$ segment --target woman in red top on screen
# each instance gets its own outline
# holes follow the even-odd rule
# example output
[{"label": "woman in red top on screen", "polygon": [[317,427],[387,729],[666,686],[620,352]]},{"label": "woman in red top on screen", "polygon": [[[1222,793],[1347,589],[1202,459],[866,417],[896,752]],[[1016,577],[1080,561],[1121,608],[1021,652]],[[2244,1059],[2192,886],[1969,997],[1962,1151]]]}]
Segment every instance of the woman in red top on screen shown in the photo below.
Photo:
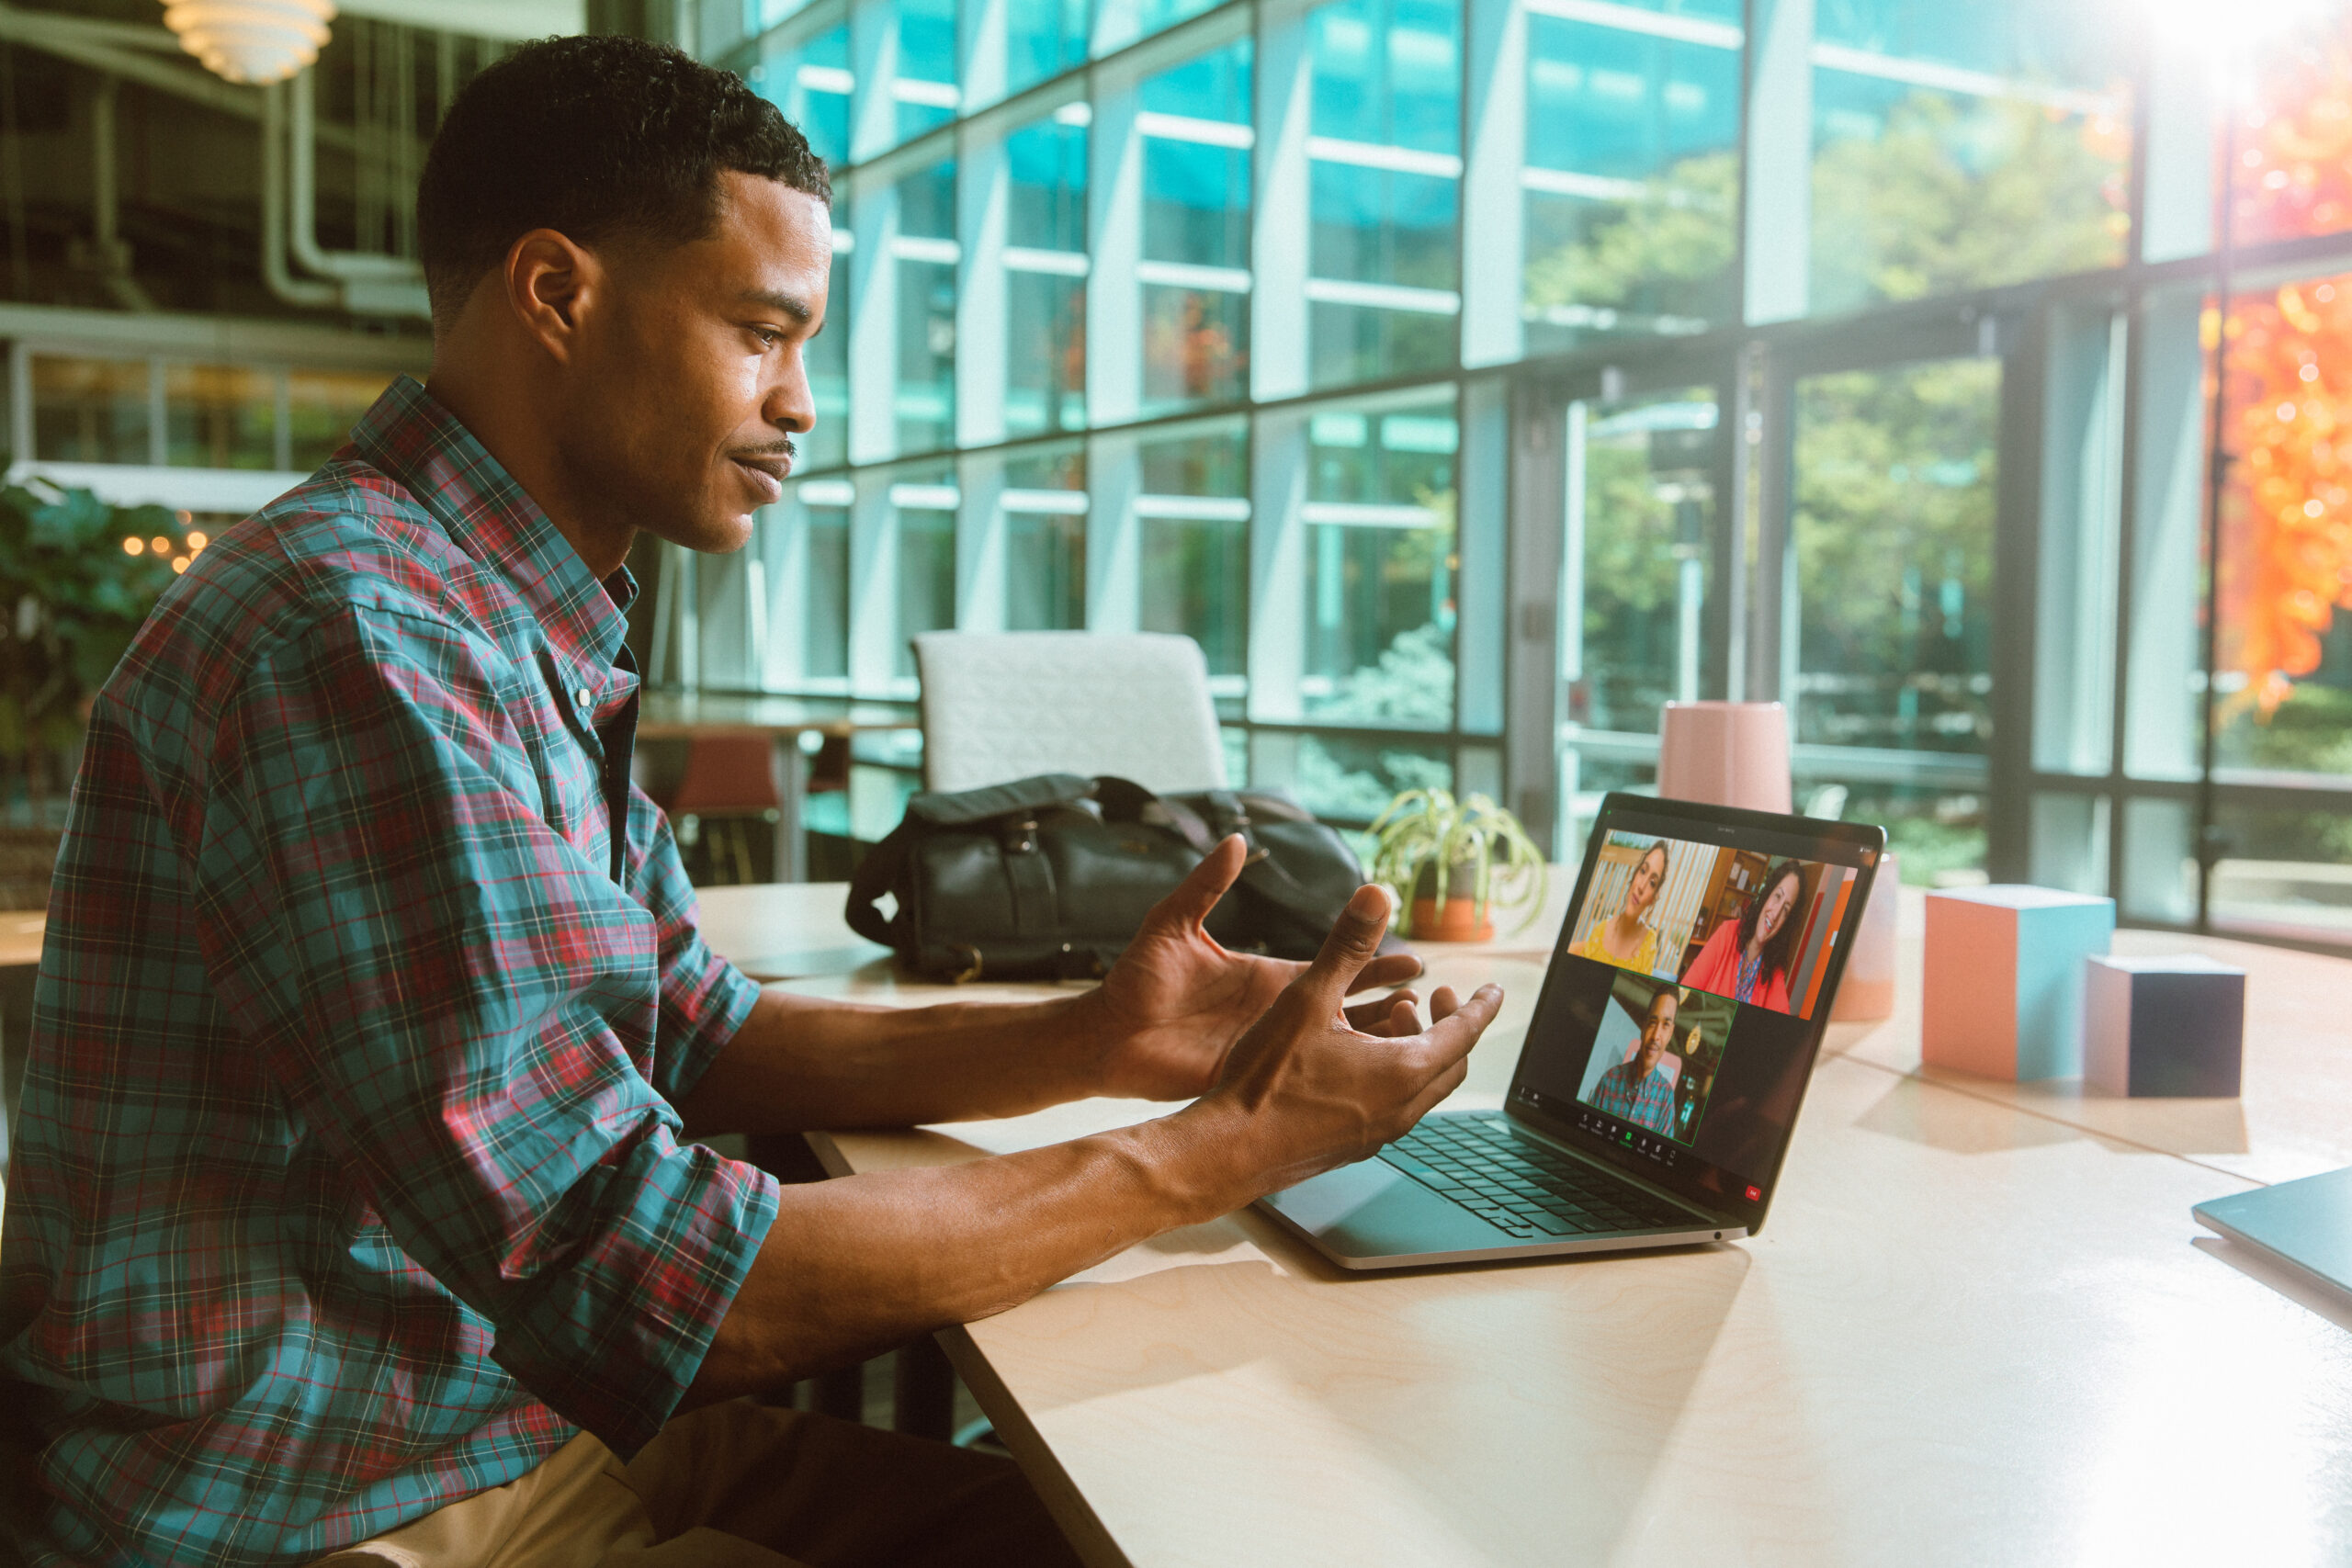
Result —
[{"label": "woman in red top on screen", "polygon": [[1737,922],[1724,921],[1711,933],[1680,978],[1683,985],[1785,1013],[1792,1011],[1788,988],[1791,952],[1797,935],[1794,916],[1805,886],[1803,869],[1797,862],[1784,860],[1769,868],[1760,897],[1751,901]]}]

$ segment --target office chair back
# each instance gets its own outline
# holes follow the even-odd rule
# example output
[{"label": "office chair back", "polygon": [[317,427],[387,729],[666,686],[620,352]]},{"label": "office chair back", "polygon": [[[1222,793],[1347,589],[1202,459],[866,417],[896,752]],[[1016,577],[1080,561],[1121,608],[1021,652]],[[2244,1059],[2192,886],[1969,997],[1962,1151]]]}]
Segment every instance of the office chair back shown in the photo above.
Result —
[{"label": "office chair back", "polygon": [[920,680],[926,788],[946,792],[975,788],[1049,773],[1123,776],[1162,794],[1228,787],[1222,743],[1202,651],[1192,638],[1177,635],[1068,632],[985,633],[938,632],[913,638]]}]

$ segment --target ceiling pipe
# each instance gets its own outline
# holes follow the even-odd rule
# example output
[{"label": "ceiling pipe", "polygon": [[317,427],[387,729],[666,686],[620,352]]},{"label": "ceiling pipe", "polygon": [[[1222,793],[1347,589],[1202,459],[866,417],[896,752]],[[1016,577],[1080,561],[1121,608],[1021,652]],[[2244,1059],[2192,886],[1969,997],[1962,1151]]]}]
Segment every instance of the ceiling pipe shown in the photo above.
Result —
[{"label": "ceiling pipe", "polygon": [[345,308],[356,314],[431,319],[430,302],[421,265],[413,259],[369,253],[327,251],[318,243],[316,233],[315,117],[313,73],[306,69],[294,77],[288,89],[292,101],[292,159],[290,241],[294,258],[304,269],[337,280]]},{"label": "ceiling pipe", "polygon": [[306,69],[293,77],[289,85],[292,106],[291,149],[292,165],[291,236],[295,261],[312,273],[345,280],[423,283],[421,266],[410,258],[359,252],[328,252],[319,245],[316,236],[315,107],[313,73]]},{"label": "ceiling pipe", "polygon": [[335,309],[342,304],[342,292],[334,283],[292,277],[286,261],[285,88],[277,84],[263,89],[263,128],[261,139],[262,268],[266,285],[274,296],[286,303],[307,309]]},{"label": "ceiling pipe", "polygon": [[93,200],[95,238],[92,252],[93,265],[106,289],[124,309],[152,313],[157,307],[131,273],[130,246],[120,238],[117,129],[118,77],[102,74],[92,100]]}]

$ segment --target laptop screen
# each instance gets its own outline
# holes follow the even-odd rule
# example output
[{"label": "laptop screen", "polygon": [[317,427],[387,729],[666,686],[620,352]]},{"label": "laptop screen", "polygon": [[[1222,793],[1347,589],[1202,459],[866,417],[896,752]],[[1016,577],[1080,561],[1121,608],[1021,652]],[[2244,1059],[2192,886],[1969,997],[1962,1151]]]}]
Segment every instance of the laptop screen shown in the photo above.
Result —
[{"label": "laptop screen", "polygon": [[1570,915],[1551,964],[1513,1082],[1510,1107],[1541,1129],[1712,1209],[1760,1223],[1796,1117],[1849,942],[1884,841],[1878,829],[1611,795],[1595,823]]}]

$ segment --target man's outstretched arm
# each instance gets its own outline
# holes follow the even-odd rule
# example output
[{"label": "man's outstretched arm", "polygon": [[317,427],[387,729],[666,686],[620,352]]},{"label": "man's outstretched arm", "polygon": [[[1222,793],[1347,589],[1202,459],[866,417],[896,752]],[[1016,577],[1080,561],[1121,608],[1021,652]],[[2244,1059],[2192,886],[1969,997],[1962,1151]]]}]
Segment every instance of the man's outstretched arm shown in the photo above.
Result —
[{"label": "man's outstretched arm", "polygon": [[[1207,935],[1203,922],[1242,869],[1247,848],[1238,837],[1223,841],[1152,914],[1101,987],[1029,1004],[949,1003],[915,1010],[828,1001],[770,988],[678,1107],[692,1134],[896,1125],[1012,1115],[1094,1094],[1170,1100],[1200,1095],[1216,1082],[1227,1050],[1307,965],[1227,952]],[[1394,954],[1371,960],[1351,977],[1351,989],[1394,986],[1419,972],[1418,960]],[[1389,1033],[1397,1002],[1408,997],[1367,1003],[1351,1015],[1360,1028]]]},{"label": "man's outstretched arm", "polygon": [[1366,1156],[1402,1133],[1463,1081],[1467,1054],[1500,1006],[1500,989],[1487,986],[1457,1007],[1450,990],[1436,995],[1430,1028],[1395,1037],[1353,1029],[1340,1009],[1387,928],[1385,890],[1360,890],[1319,954],[1232,1047],[1216,1087],[1186,1109],[1151,1122],[1055,1146],[943,1168],[870,1174],[783,1189],[779,1212],[691,1387],[688,1404],[777,1388],[943,1325],[989,1316],[1151,1235],[1209,1219],[1318,1171]]}]

